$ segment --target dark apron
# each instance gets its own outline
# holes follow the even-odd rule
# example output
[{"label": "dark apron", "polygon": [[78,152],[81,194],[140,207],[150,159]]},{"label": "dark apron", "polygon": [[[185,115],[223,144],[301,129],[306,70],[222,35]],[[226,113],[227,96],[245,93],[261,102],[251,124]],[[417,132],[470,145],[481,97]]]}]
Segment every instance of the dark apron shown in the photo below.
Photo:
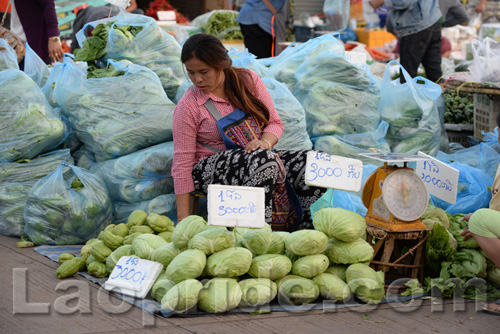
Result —
[{"label": "dark apron", "polygon": [[[262,135],[263,124],[259,123],[255,118],[238,108],[228,115],[223,117],[216,108],[210,98],[204,105],[215,119],[227,150],[244,148],[247,144],[255,138],[260,139]],[[282,162],[278,154],[274,152],[279,169],[277,183],[273,195],[272,230],[291,231],[296,230],[298,223],[302,218],[303,214],[302,209],[297,196],[293,187],[286,178],[286,171]],[[199,143],[215,152],[220,152],[221,150],[207,144]]]}]

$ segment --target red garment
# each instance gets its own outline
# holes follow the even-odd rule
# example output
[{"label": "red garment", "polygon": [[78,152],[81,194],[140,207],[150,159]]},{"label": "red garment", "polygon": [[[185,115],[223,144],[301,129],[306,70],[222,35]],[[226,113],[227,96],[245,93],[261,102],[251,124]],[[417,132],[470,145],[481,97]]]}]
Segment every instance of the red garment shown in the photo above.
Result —
[{"label": "red garment", "polygon": [[48,49],[48,38],[60,35],[58,28],[58,24],[54,1],[55,0],[14,0],[16,10],[22,25],[29,45],[38,55],[43,61],[48,60],[49,56]]},{"label": "red garment", "polygon": [[[9,3],[9,0],[0,0],[0,12],[5,12],[7,7]],[[11,10],[11,6],[9,6],[9,9],[8,11],[10,14]],[[1,22],[1,18],[0,16],[0,20]]]},{"label": "red garment", "polygon": [[[213,155],[213,151],[201,145],[201,142],[225,151],[225,146],[214,118],[203,104],[210,98],[219,112],[224,117],[236,109],[231,103],[218,97],[211,93],[207,94],[195,87],[195,93],[189,88],[174,109],[173,119],[174,155],[172,169],[172,173],[174,180],[175,194],[191,193],[195,189],[192,177],[193,166],[201,159]],[[251,92],[266,105],[270,113],[269,125],[263,131],[273,134],[279,139],[283,132],[284,127],[275,108],[270,95],[265,85],[255,72],[250,71],[255,82],[255,91]]]}]

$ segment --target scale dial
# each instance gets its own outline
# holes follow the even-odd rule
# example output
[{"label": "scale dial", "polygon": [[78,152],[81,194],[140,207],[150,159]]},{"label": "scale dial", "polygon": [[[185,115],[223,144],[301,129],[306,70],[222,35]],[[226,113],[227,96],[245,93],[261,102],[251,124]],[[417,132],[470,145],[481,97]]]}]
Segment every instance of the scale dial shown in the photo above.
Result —
[{"label": "scale dial", "polygon": [[418,175],[409,169],[400,169],[389,174],[384,181],[382,189],[382,195],[384,202],[388,209],[394,217],[402,221],[410,222],[418,219],[423,215],[427,208],[429,195],[426,187],[424,183]]}]

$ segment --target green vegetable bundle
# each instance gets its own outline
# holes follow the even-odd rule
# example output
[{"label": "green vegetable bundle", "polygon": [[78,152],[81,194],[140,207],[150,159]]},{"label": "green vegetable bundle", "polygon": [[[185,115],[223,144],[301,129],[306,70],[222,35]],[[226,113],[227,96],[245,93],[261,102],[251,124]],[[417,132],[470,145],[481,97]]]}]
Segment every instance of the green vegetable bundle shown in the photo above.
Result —
[{"label": "green vegetable bundle", "polygon": [[[112,212],[111,202],[104,182],[84,169],[63,163],[50,174],[36,182],[29,191],[24,214],[25,225],[24,231],[33,243],[38,245],[47,244],[51,245],[82,244],[87,240],[94,237],[111,222]],[[73,173],[70,178],[64,177],[63,171],[65,167],[69,167]]]},{"label": "green vegetable bundle", "polygon": [[206,33],[211,34],[222,40],[243,40],[243,36],[240,28],[238,22],[235,22],[239,12],[233,11],[223,10],[219,10],[212,13],[203,28]]},{"label": "green vegetable bundle", "polygon": [[11,69],[1,71],[0,82],[0,163],[11,162],[21,159],[31,159],[56,147],[65,140],[67,133],[66,129],[57,112],[52,108],[36,83],[22,71]]},{"label": "green vegetable bundle", "polygon": [[72,165],[73,159],[70,154],[70,149],[56,151],[43,155],[31,160],[23,160],[11,163],[0,163],[0,234],[19,237],[23,234],[24,222],[24,208],[26,204],[28,193],[32,186],[40,179],[51,173],[59,166],[63,160]]},{"label": "green vegetable bundle", "polygon": [[457,90],[446,89],[443,94],[445,105],[444,122],[448,124],[473,124],[474,118],[474,101],[473,94],[469,93],[464,93],[456,91]]}]

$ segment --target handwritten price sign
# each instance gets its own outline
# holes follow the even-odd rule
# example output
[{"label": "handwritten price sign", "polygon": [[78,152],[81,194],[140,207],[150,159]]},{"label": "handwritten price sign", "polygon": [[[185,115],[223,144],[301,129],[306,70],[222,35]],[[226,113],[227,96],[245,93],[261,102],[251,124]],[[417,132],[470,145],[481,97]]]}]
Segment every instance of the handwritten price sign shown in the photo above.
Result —
[{"label": "handwritten price sign", "polygon": [[456,202],[458,181],[459,177],[459,171],[436,159],[421,152],[418,152],[418,155],[428,158],[428,160],[423,160],[417,161],[416,173],[421,177],[425,184],[429,193],[451,204],[455,204]]},{"label": "handwritten price sign", "polygon": [[307,162],[305,176],[305,180],[306,184],[320,187],[337,189],[349,191],[357,192],[361,189],[362,181],[363,165],[360,160],[336,156],[332,156],[322,152],[314,151],[310,151],[307,155]]},{"label": "handwritten price sign", "polygon": [[260,228],[264,227],[265,221],[264,206],[264,199],[265,195],[264,188],[245,187],[222,185],[209,185],[208,190],[208,224],[211,225],[231,227],[237,227]]},{"label": "handwritten price sign", "polygon": [[144,298],[148,293],[163,267],[163,265],[157,262],[141,259],[135,256],[122,256],[118,262],[109,277],[104,286],[105,290],[111,290],[117,287],[124,294],[140,298]]}]

